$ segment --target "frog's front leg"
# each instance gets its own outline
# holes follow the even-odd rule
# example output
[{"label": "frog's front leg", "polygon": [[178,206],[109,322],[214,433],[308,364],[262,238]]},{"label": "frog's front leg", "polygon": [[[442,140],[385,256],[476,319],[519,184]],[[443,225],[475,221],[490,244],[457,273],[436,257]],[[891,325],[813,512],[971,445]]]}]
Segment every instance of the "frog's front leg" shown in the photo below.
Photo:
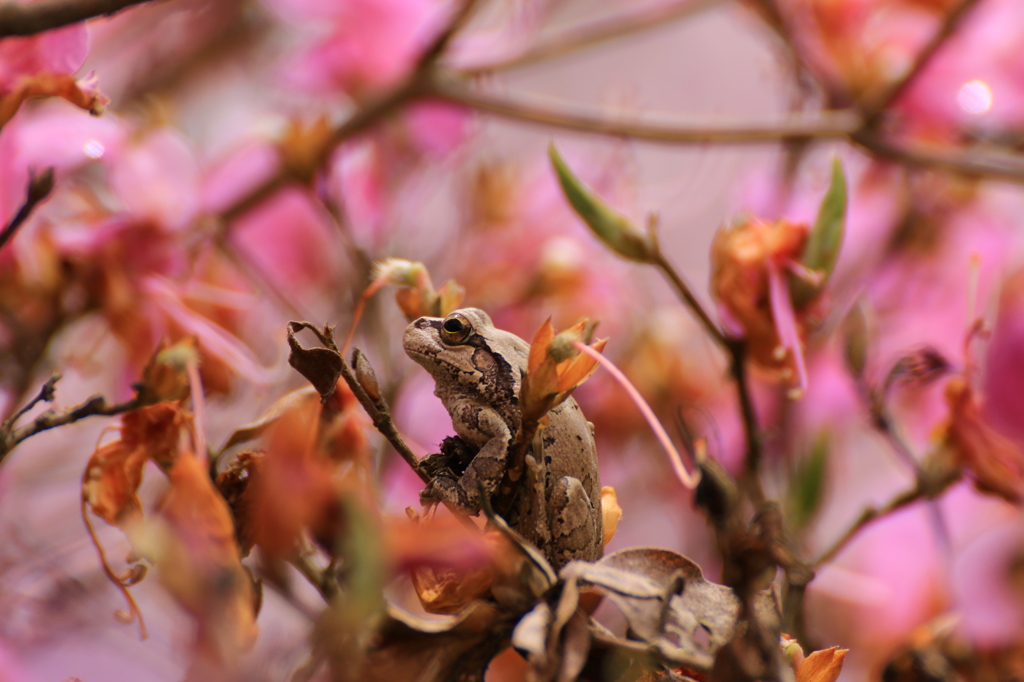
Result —
[{"label": "frog's front leg", "polygon": [[549,557],[557,569],[569,561],[574,560],[595,561],[603,554],[603,540],[601,526],[598,522],[601,513],[599,500],[592,502],[580,480],[574,477],[564,476],[552,482],[547,499],[547,513],[550,525],[551,535]]},{"label": "frog's front leg", "polygon": [[[469,463],[461,477],[454,478],[445,474],[434,478],[420,496],[422,502],[440,501],[467,514],[476,514],[481,510],[480,488],[490,497],[494,495],[505,473],[509,451],[513,438],[510,428],[496,411],[480,409],[478,404],[457,405],[452,411],[453,423],[470,425],[472,434],[478,438],[489,436]],[[470,440],[467,435],[459,433],[463,440]]]}]

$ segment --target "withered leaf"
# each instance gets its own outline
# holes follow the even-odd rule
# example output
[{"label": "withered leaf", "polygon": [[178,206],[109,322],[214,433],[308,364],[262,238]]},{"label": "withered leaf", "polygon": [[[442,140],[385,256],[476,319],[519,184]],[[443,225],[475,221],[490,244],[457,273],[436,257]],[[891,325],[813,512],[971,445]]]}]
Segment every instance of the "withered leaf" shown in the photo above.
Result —
[{"label": "withered leaf", "polygon": [[[457,682],[483,679],[483,672],[489,661],[507,645],[511,622],[501,611],[483,601],[476,601],[457,616],[426,619],[420,618],[391,607],[383,615],[369,644],[352,655],[352,646],[331,646],[330,672],[332,681],[391,682],[395,680],[416,680],[420,682]],[[328,639],[335,633],[325,633]]]},{"label": "withered leaf", "polygon": [[[317,389],[322,401],[326,401],[334,392],[341,373],[343,360],[334,341],[332,328],[326,325],[322,331],[310,323],[293,321],[288,324],[287,340],[291,351],[289,355],[289,364],[307,379]],[[303,329],[310,329],[326,347],[320,348],[304,348],[294,336]]]},{"label": "withered leaf", "polygon": [[[732,639],[740,608],[740,600],[730,588],[707,581],[699,567],[687,558],[669,550],[650,547],[639,547],[614,552],[595,563],[571,562],[562,569],[560,576],[563,580],[576,580],[601,592],[621,610],[635,636],[656,648],[672,660],[681,661],[698,670],[711,670],[715,652]],[[766,590],[758,595],[755,606],[762,623],[774,624],[778,623],[778,611],[772,591]]]}]

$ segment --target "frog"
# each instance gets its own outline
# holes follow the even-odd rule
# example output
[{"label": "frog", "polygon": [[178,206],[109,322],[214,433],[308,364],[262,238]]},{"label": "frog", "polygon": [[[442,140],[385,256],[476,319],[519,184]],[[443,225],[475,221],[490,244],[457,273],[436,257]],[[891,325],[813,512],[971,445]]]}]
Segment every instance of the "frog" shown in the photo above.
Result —
[{"label": "frog", "polygon": [[[442,470],[436,473],[421,495],[423,504],[443,503],[461,513],[476,515],[484,504],[480,494],[490,497],[499,492],[522,420],[519,402],[521,383],[526,373],[530,345],[515,334],[495,327],[487,313],[477,308],[462,308],[443,317],[421,317],[408,324],[402,341],[406,354],[429,373],[435,381],[435,393],[449,413],[457,437],[472,454],[461,473]],[[549,420],[533,441],[532,452],[526,456],[526,472],[506,520],[510,526],[542,551],[556,570],[572,560],[595,561],[603,552],[600,478],[592,423],[588,422],[576,401],[571,396],[548,413]]]}]

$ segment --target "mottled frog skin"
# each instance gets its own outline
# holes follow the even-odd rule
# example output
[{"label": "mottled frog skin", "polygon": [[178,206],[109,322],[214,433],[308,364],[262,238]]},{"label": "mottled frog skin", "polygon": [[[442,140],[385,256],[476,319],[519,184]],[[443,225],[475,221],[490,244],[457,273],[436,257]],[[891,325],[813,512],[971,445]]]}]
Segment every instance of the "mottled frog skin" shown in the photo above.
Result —
[{"label": "mottled frog skin", "polygon": [[[421,495],[424,502],[440,501],[472,515],[480,511],[479,487],[493,497],[505,473],[510,451],[521,424],[519,401],[520,386],[527,367],[529,344],[514,334],[495,328],[487,313],[475,308],[464,308],[442,318],[421,317],[408,325],[404,337],[404,351],[434,377],[436,393],[450,414],[456,434],[470,447],[477,450],[460,477],[450,473],[438,475]],[[556,569],[573,559],[596,560],[602,553],[601,488],[592,427],[571,397],[549,413],[550,423],[540,432],[544,450],[528,458],[526,475],[509,518],[510,525],[542,550]]]}]

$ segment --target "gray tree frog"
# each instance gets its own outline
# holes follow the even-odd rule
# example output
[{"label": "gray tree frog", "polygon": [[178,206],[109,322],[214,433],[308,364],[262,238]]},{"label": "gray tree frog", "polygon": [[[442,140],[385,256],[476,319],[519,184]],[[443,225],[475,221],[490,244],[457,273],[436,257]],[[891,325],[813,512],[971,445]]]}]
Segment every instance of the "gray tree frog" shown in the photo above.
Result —
[{"label": "gray tree frog", "polygon": [[[495,328],[489,316],[477,308],[464,308],[441,318],[422,317],[409,324],[404,335],[405,352],[434,377],[436,394],[450,413],[455,432],[473,454],[460,478],[452,473],[437,475],[420,496],[424,502],[440,501],[473,515],[481,510],[480,485],[489,497],[495,494],[506,471],[509,453],[521,423],[519,403],[520,386],[527,367],[529,344],[514,334]],[[535,441],[534,450],[541,441],[544,449],[527,458],[527,472],[508,520],[511,526],[542,550],[556,569],[573,559],[596,560],[603,552],[601,490],[592,425],[588,423],[575,400],[569,398],[549,413],[550,421]]]}]

